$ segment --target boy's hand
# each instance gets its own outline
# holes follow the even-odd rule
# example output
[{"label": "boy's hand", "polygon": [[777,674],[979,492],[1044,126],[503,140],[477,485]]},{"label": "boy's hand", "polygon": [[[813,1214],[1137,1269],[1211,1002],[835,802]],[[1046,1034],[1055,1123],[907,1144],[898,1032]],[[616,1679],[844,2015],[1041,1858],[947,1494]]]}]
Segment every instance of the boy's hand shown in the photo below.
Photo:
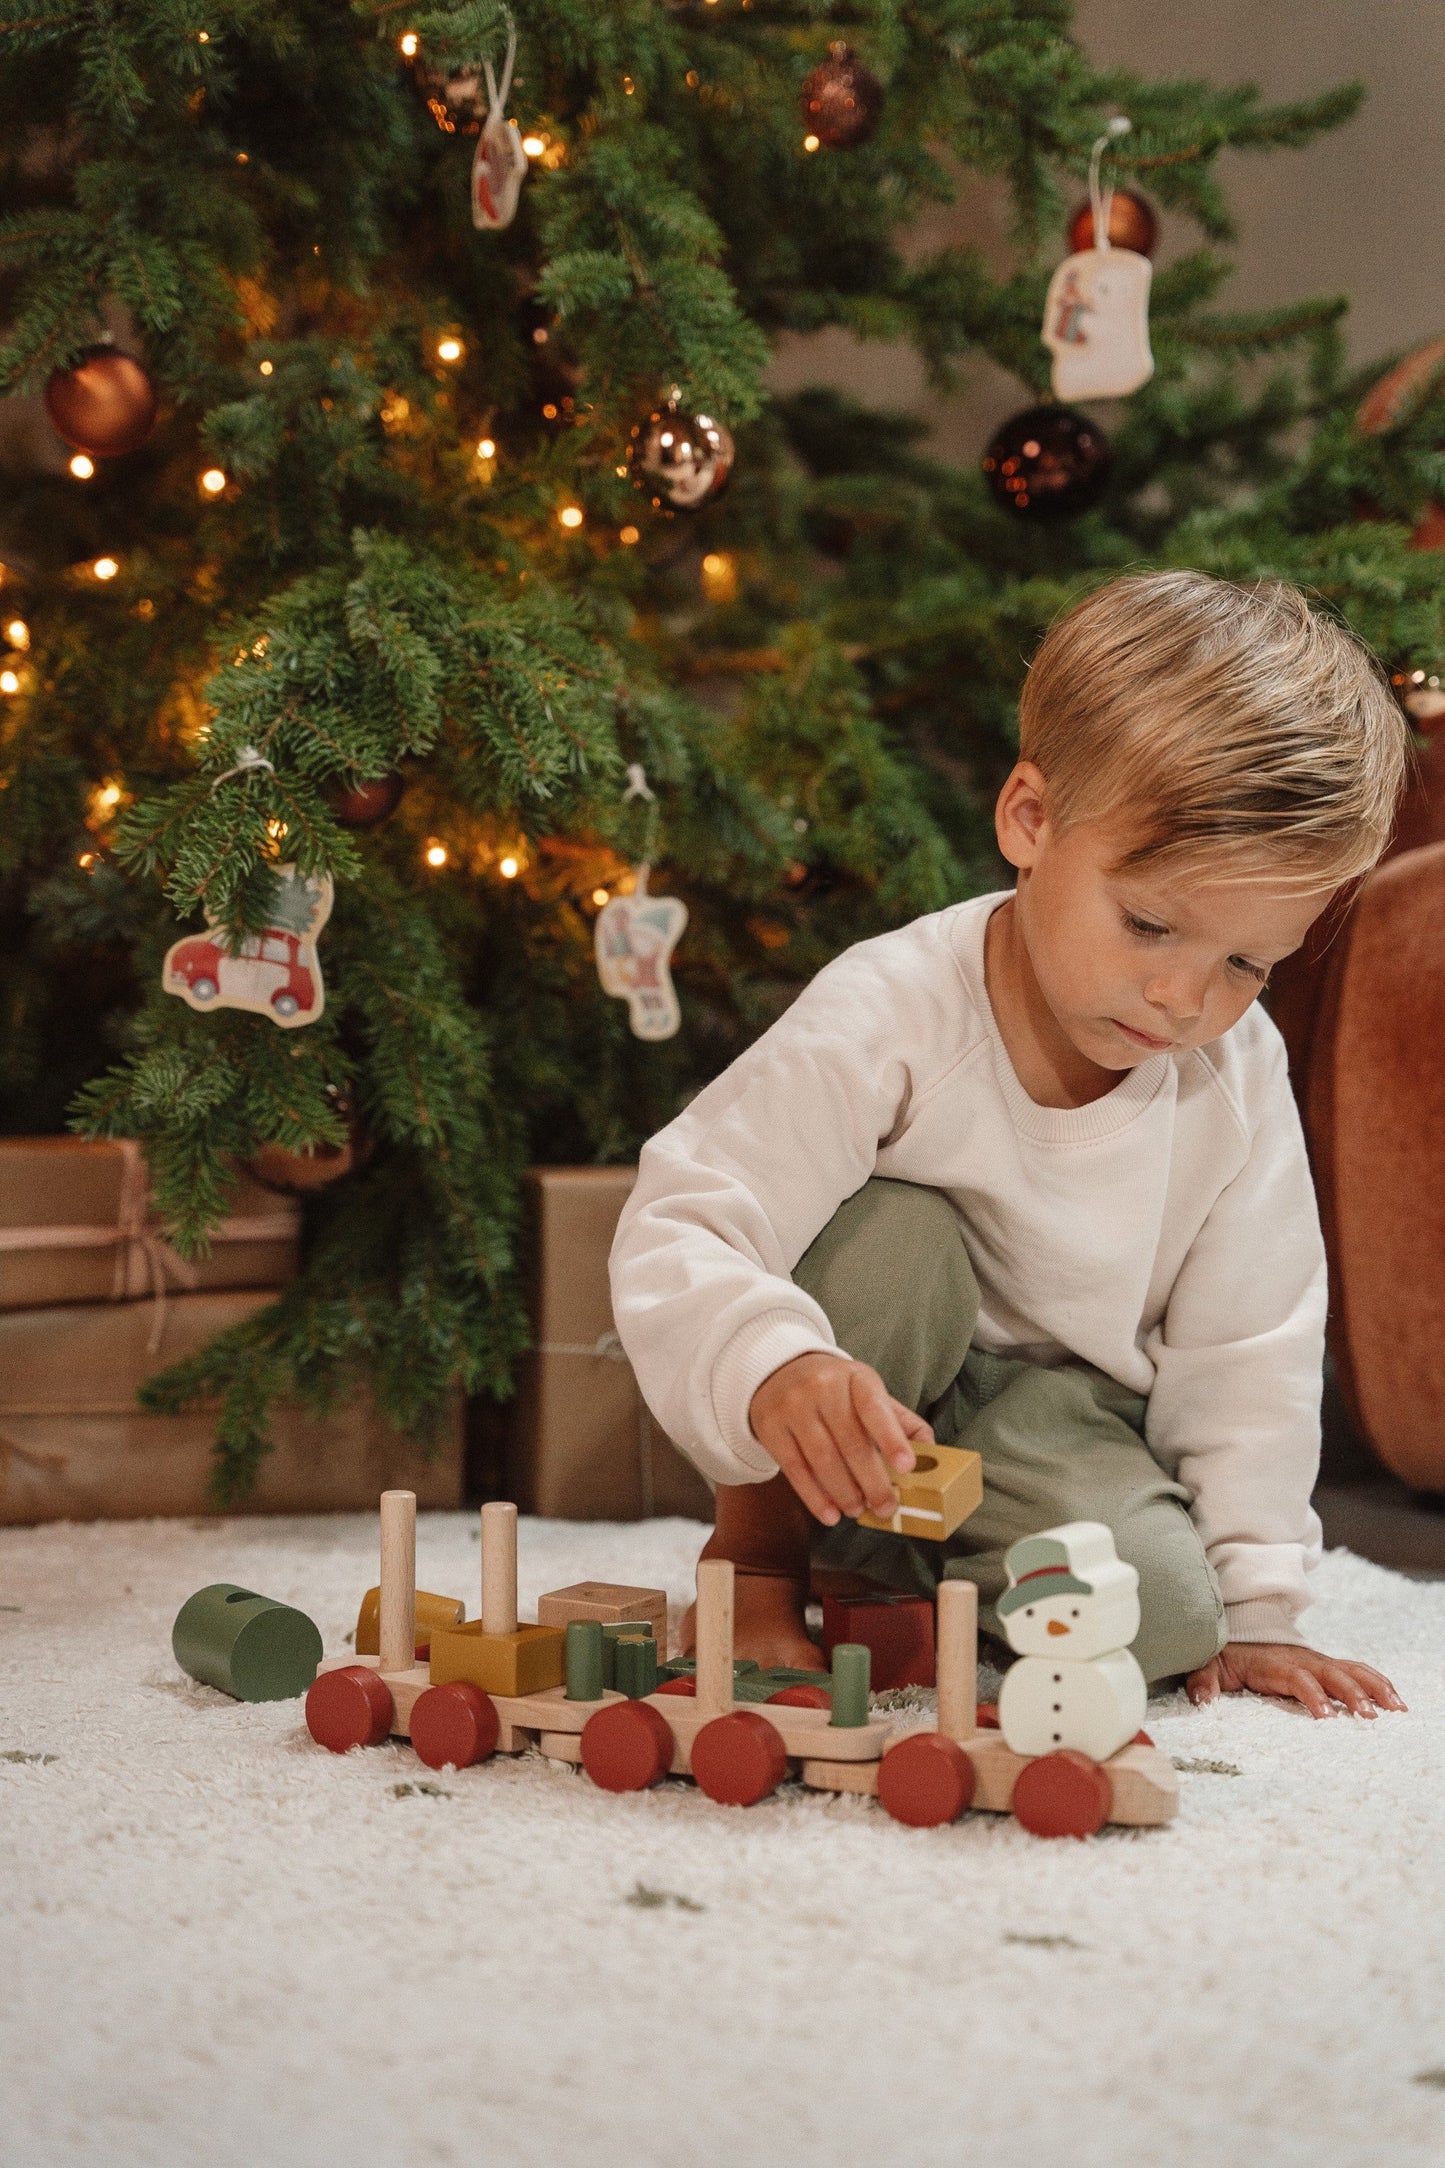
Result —
[{"label": "boy's hand", "polygon": [[923,1419],[890,1396],[880,1376],[870,1366],[838,1355],[809,1353],[794,1358],[771,1374],[754,1393],[749,1410],[750,1426],[810,1513],[827,1527],[867,1510],[890,1517],[898,1504],[889,1469],[905,1474],[915,1466],[911,1442],[932,1443],[932,1431]]},{"label": "boy's hand", "polygon": [[1210,1663],[1189,1676],[1186,1689],[1195,1705],[1209,1704],[1222,1692],[1250,1691],[1273,1697],[1298,1700],[1315,1719],[1334,1715],[1338,1705],[1354,1715],[1372,1718],[1380,1711],[1405,1711],[1406,1705],[1385,1676],[1365,1664],[1331,1658],[1311,1649],[1290,1644],[1232,1642]]}]

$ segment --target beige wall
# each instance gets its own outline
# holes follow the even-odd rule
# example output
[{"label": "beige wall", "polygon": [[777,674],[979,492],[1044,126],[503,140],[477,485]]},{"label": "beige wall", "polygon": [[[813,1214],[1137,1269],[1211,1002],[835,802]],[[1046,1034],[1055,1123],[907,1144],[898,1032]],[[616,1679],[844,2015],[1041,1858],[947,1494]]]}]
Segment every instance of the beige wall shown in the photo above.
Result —
[{"label": "beige wall", "polygon": [[[1145,76],[1196,75],[1219,83],[1256,82],[1270,99],[1299,98],[1354,77],[1368,85],[1366,105],[1353,121],[1302,152],[1225,153],[1218,169],[1239,225],[1238,272],[1221,299],[1224,307],[1249,307],[1344,291],[1353,302],[1347,340],[1352,359],[1365,362],[1445,329],[1445,0],[1080,0],[1075,32],[1096,64],[1129,66]],[[974,365],[963,396],[945,400],[930,392],[912,352],[859,344],[842,333],[783,341],[770,378],[779,390],[822,379],[884,406],[908,406],[931,417],[933,448],[944,458],[970,460],[1020,398],[1018,382],[984,364]],[[1006,208],[993,188],[970,180],[952,209],[931,214],[911,242],[973,241],[1001,265],[1006,259]],[[1198,234],[1186,221],[1165,220],[1160,258],[1193,244]]]}]

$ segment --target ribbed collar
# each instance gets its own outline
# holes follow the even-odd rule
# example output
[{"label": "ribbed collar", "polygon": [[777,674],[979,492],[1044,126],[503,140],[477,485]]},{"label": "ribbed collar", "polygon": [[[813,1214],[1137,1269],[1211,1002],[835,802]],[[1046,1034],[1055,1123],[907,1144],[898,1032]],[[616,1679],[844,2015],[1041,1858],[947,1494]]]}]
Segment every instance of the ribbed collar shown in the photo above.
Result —
[{"label": "ribbed collar", "polygon": [[961,970],[988,1030],[996,1076],[1015,1128],[1022,1136],[1047,1145],[1082,1145],[1114,1135],[1133,1123],[1174,1079],[1174,1057],[1166,1052],[1150,1057],[1126,1073],[1118,1086],[1097,1100],[1076,1108],[1044,1107],[1033,1101],[1019,1080],[996,1020],[986,985],[984,947],[988,920],[1013,892],[1001,891],[979,898],[960,908],[953,933],[953,948]]}]

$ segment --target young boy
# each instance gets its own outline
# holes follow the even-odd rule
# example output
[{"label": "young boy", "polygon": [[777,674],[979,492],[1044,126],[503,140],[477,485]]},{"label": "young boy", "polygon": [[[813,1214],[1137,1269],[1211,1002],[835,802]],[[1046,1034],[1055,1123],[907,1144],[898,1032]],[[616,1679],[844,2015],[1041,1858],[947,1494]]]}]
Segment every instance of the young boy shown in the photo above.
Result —
[{"label": "young boy", "polygon": [[[1116,579],[1055,624],[1036,654],[1020,704],[1021,756],[997,799],[996,834],[1018,884],[857,945],[822,971],[788,1012],[648,1145],[611,1256],[616,1326],[657,1421],[718,1484],[716,1529],[703,1554],[736,1562],[738,1649],[765,1662],[817,1663],[803,1620],[811,1559],[929,1592],[945,1566],[977,1581],[988,1626],[1015,1538],[1078,1517],[1105,1521],[1140,1577],[1139,1661],[1150,1680],[1183,1674],[1196,1701],[1241,1688],[1299,1700],[1313,1715],[1404,1707],[1379,1672],[1310,1649],[1299,1626],[1321,1533],[1309,1501],[1317,1466],[1326,1286],[1318,1218],[1281,1040],[1255,998],[1332,896],[1375,864],[1388,837],[1404,772],[1406,732],[1380,671],[1363,647],[1284,584],[1248,589],[1182,571]],[[859,1529],[852,1516],[893,1511],[892,1477],[933,1436],[982,1454],[984,1503],[945,1546]]]}]

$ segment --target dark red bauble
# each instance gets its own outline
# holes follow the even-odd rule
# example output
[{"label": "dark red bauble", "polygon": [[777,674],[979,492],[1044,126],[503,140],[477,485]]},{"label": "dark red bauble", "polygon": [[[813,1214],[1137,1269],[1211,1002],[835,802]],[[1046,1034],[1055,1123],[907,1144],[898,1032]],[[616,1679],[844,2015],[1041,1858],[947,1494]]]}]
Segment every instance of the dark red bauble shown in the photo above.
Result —
[{"label": "dark red bauble", "polygon": [[109,458],[135,451],[147,440],[154,426],[158,404],[156,388],[146,368],[133,357],[105,344],[89,348],[71,368],[53,371],[45,387],[44,403],[53,427],[68,444],[94,458]]},{"label": "dark red bauble", "polygon": [[800,104],[803,120],[824,146],[835,149],[855,147],[867,141],[874,132],[885,96],[879,79],[861,63],[846,43],[838,40],[830,45],[829,57],[809,73],[802,86]]},{"label": "dark red bauble", "polygon": [[1004,424],[985,452],[981,468],[997,503],[1022,518],[1043,519],[1070,517],[1092,506],[1101,494],[1113,458],[1104,432],[1083,413],[1062,405],[1042,405],[1020,412]]},{"label": "dark red bauble", "polygon": [[325,794],[330,811],[339,825],[349,829],[366,829],[379,825],[394,812],[403,794],[405,786],[403,775],[394,770],[381,776],[349,786],[339,781],[328,786]]},{"label": "dark red bauble", "polygon": [[[1108,239],[1112,247],[1127,249],[1151,258],[1158,239],[1158,220],[1152,205],[1139,193],[1130,188],[1114,189],[1107,220]],[[1068,245],[1071,253],[1083,252],[1095,246],[1092,204],[1086,199],[1073,212],[1068,229]]]}]

